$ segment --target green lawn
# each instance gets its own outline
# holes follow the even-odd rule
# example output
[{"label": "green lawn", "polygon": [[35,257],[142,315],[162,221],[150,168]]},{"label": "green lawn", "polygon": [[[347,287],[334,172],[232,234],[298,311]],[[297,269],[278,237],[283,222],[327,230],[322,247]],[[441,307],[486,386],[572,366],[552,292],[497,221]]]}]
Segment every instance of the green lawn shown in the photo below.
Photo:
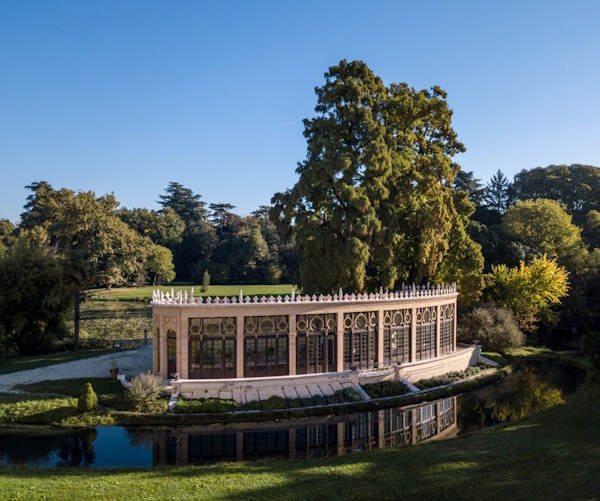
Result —
[{"label": "green lawn", "polygon": [[[189,296],[193,286],[195,297],[210,297],[238,296],[240,288],[245,296],[259,296],[281,295],[283,296],[291,294],[292,284],[268,285],[211,285],[206,293],[200,292],[201,285],[197,284],[187,284],[185,285],[172,285],[158,287],[146,286],[140,288],[132,287],[113,288],[109,290],[100,289],[89,291],[91,295],[92,299],[103,300],[111,300],[150,301],[152,296],[152,291],[159,288],[165,293],[170,292],[172,288],[176,294],[179,291],[187,291]],[[299,289],[295,289],[297,294]]]},{"label": "green lawn", "polygon": [[237,463],[198,467],[170,468],[151,470],[91,470],[77,469],[39,470],[16,467],[0,467],[0,490],[2,499],[90,499],[199,500],[263,500],[274,499],[297,500],[362,500],[433,499],[502,500],[562,499],[583,500],[599,499],[600,491],[600,405],[600,374],[591,374],[575,393],[569,396],[565,403],[520,421],[469,434],[450,440],[403,448],[382,450],[326,459],[290,462],[272,460],[254,463]]},{"label": "green lawn", "polygon": [[72,361],[95,357],[112,352],[112,350],[82,350],[75,352],[62,352],[46,355],[31,356],[4,358],[0,358],[0,375],[31,369]]},{"label": "green lawn", "polygon": [[463,436],[453,440],[398,449],[391,449],[331,458],[296,462],[272,461],[139,471],[87,470],[77,469],[41,470],[13,467],[0,467],[0,491],[5,499],[90,499],[199,500],[252,500],[275,499],[298,500],[366,500],[429,499],[506,500],[556,499],[583,500],[598,499],[600,492],[600,407],[596,404],[600,396],[600,380],[589,379],[563,404],[519,422]]}]

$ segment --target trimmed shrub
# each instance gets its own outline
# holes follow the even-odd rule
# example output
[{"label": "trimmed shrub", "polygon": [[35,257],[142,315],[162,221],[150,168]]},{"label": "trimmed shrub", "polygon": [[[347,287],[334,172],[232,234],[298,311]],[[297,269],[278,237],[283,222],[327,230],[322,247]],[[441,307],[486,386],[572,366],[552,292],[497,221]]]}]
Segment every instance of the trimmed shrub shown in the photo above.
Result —
[{"label": "trimmed shrub", "polygon": [[213,398],[203,398],[190,400],[179,398],[176,406],[173,412],[180,414],[203,413],[222,413],[234,411],[238,408],[238,404],[234,400],[229,400]]},{"label": "trimmed shrub", "polygon": [[133,379],[129,391],[125,393],[125,398],[130,407],[134,410],[140,411],[149,409],[152,404],[158,400],[165,390],[165,384],[160,376],[155,376],[149,373],[143,373]]},{"label": "trimmed shrub", "polygon": [[457,337],[458,341],[468,343],[479,342],[485,351],[495,351],[503,353],[510,348],[517,348],[524,344],[525,338],[523,333],[518,326],[514,314],[510,310],[500,307],[493,303],[487,303],[473,310],[464,316],[458,328]]},{"label": "trimmed shrub", "polygon": [[210,275],[207,270],[205,270],[202,279],[201,292],[206,292],[209,290],[210,282]]},{"label": "trimmed shrub", "polygon": [[384,381],[361,385],[371,398],[381,398],[402,395],[410,392],[409,388],[402,382]]},{"label": "trimmed shrub", "polygon": [[414,384],[420,389],[426,389],[453,383],[477,374],[490,367],[482,365],[477,365],[479,366],[470,367],[463,371],[452,371],[445,374],[427,379],[422,379]]},{"label": "trimmed shrub", "polygon": [[91,411],[97,407],[98,402],[98,398],[92,387],[91,383],[87,382],[84,386],[80,394],[77,405],[79,410],[82,412],[87,412]]}]

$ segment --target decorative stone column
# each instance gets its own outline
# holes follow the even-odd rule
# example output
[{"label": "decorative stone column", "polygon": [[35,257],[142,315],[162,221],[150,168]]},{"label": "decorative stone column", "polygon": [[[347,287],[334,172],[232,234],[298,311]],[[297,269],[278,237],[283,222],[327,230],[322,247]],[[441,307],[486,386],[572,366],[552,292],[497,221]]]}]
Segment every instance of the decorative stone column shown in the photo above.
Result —
[{"label": "decorative stone column", "polygon": [[441,309],[440,305],[436,305],[435,308],[436,313],[435,336],[435,358],[440,356],[441,329],[440,331],[441,324],[440,315]]},{"label": "decorative stone column", "polygon": [[416,340],[417,320],[416,316],[417,308],[413,307],[411,309],[411,321],[410,344],[410,362],[416,361]]},{"label": "decorative stone column", "polygon": [[343,312],[338,311],[336,314],[336,352],[337,350],[336,359],[336,367],[337,371],[344,371],[344,326],[343,319],[344,321]]},{"label": "decorative stone column", "polygon": [[180,327],[180,331],[177,337],[177,344],[178,348],[177,353],[177,371],[182,379],[187,379],[189,376],[189,318],[186,317],[181,323]]},{"label": "decorative stone column", "polygon": [[236,378],[244,378],[244,367],[245,363],[244,356],[244,315],[237,315],[236,318]]},{"label": "decorative stone column", "polygon": [[377,326],[378,330],[377,341],[377,367],[384,367],[384,313],[382,308],[377,313]]},{"label": "decorative stone column", "polygon": [[289,375],[296,375],[297,361],[296,359],[297,355],[297,337],[296,316],[293,312],[288,317],[288,365]]}]

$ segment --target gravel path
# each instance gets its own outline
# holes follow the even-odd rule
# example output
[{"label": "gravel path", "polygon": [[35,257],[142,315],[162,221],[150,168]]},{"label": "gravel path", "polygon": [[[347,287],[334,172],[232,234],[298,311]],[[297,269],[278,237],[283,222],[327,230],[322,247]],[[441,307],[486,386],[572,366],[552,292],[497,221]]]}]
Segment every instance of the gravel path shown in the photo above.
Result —
[{"label": "gravel path", "polygon": [[108,377],[112,359],[116,360],[120,370],[119,374],[131,375],[135,376],[152,370],[152,345],[140,348],[128,350],[115,354],[111,354],[39,368],[17,372],[0,376],[0,392],[14,392],[13,386],[48,380],[54,380],[93,377]]}]

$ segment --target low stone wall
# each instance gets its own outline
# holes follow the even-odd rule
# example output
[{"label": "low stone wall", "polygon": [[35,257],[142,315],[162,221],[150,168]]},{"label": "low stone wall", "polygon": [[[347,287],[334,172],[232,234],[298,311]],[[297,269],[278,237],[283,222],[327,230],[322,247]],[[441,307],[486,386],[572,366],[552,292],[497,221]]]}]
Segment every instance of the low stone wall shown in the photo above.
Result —
[{"label": "low stone wall", "polygon": [[414,383],[422,379],[427,379],[445,374],[454,371],[462,371],[471,366],[476,366],[479,362],[481,354],[481,347],[475,345],[467,347],[460,347],[456,352],[433,359],[408,363],[399,366],[396,378]]}]

